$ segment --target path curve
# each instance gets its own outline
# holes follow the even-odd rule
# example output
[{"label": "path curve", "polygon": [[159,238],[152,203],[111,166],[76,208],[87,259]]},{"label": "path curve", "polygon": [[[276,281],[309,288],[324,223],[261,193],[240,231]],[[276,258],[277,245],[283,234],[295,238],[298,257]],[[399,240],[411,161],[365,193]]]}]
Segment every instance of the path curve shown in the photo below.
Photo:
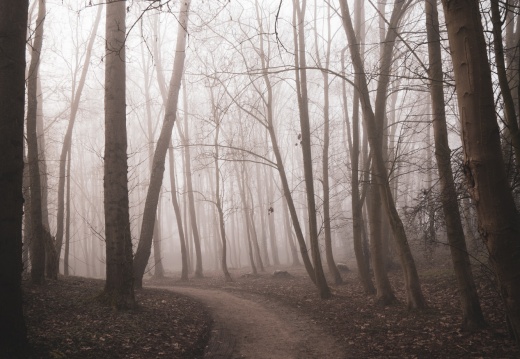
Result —
[{"label": "path curve", "polygon": [[310,319],[297,313],[289,308],[280,305],[260,296],[249,294],[243,294],[247,297],[238,296],[225,291],[175,286],[166,289],[197,299],[207,306],[214,319],[214,325],[204,358],[215,358],[280,359],[309,359],[320,358],[341,359],[347,357],[344,350],[335,338],[327,334]]}]

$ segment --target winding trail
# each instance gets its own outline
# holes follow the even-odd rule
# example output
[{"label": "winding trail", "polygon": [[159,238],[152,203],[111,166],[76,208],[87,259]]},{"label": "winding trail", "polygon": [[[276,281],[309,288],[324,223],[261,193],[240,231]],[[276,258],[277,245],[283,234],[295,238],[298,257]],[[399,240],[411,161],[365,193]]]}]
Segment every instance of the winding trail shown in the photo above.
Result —
[{"label": "winding trail", "polygon": [[280,359],[326,359],[347,358],[346,352],[338,341],[326,333],[309,318],[303,316],[295,311],[280,305],[261,296],[246,294],[235,295],[225,291],[176,286],[164,288],[193,298],[205,304],[212,315],[214,321],[214,325],[204,358],[215,358]]}]

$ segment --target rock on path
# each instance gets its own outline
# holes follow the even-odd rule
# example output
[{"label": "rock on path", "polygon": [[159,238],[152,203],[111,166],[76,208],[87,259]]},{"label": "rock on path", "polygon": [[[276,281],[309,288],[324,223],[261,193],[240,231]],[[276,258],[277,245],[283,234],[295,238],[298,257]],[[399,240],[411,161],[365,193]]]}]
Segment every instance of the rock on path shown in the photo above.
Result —
[{"label": "rock on path", "polygon": [[280,359],[309,359],[313,358],[326,359],[347,358],[345,351],[335,338],[325,333],[309,318],[301,315],[290,309],[270,301],[263,297],[247,294],[246,298],[223,291],[186,287],[174,287],[167,289],[195,298],[207,306],[214,319],[214,325],[208,345],[205,352],[205,358],[215,358]]}]

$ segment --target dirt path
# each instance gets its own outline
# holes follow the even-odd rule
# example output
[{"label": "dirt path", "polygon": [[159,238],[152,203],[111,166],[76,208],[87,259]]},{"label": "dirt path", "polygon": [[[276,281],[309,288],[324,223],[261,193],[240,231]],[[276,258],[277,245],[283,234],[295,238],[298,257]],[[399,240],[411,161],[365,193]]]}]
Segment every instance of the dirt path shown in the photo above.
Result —
[{"label": "dirt path", "polygon": [[235,295],[224,291],[203,289],[188,287],[171,287],[167,289],[195,298],[207,305],[215,322],[210,341],[206,350],[205,358],[292,359],[328,358],[332,359],[348,357],[336,339],[326,334],[309,319],[298,314],[294,311],[262,297],[248,294],[244,297]]}]

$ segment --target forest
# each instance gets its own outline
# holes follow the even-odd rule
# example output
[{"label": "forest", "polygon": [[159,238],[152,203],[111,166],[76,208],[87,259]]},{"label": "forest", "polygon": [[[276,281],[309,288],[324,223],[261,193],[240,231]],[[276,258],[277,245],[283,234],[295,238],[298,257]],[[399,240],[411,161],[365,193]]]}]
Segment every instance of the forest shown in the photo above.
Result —
[{"label": "forest", "polygon": [[520,0],[213,0],[1,0],[0,5],[0,335],[0,358],[520,358]]}]

